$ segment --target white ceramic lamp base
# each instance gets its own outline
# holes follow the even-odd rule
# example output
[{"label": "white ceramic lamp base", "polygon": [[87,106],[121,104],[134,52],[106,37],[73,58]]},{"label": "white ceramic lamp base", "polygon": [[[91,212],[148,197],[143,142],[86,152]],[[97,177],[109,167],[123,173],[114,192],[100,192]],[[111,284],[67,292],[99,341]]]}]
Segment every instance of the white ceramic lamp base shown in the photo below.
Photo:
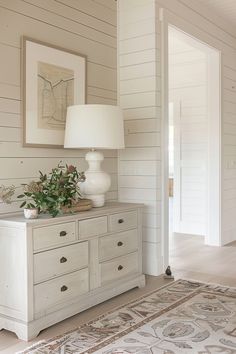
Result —
[{"label": "white ceramic lamp base", "polygon": [[91,199],[94,207],[100,207],[104,205],[105,201],[105,194],[109,189],[111,184],[111,180],[109,175],[105,172],[101,170],[101,163],[104,159],[103,154],[100,152],[95,151],[91,151],[87,153],[85,158],[89,165],[89,169],[85,173],[86,179],[84,183],[80,183],[80,188],[81,192],[86,198]]}]

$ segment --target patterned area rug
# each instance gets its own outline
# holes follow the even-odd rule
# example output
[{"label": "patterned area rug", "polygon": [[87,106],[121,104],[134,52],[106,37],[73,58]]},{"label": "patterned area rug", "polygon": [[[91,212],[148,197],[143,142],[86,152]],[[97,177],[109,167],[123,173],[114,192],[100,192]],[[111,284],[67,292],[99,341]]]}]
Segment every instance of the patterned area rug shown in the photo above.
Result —
[{"label": "patterned area rug", "polygon": [[205,284],[193,281],[179,280],[170,284],[100,317],[82,326],[78,329],[44,342],[38,344],[20,353],[41,354],[88,354],[92,353],[105,354],[125,354],[129,353],[144,354],[214,354],[218,353],[227,354],[236,354],[236,288],[230,288],[217,285]]}]

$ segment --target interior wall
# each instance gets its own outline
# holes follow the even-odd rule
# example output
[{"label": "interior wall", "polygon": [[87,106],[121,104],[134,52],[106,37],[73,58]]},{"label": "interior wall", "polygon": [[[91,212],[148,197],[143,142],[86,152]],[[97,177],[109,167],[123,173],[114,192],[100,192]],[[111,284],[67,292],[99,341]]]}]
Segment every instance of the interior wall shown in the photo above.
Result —
[{"label": "interior wall", "polygon": [[207,83],[208,71],[207,67],[208,63],[207,54],[202,50],[196,48],[197,44],[195,40],[185,36],[181,33],[170,27],[169,32],[169,100],[174,106],[174,117],[173,121],[174,129],[174,153],[175,157],[174,180],[174,200],[173,231],[179,233],[201,235],[206,235],[207,229],[207,188],[208,179],[207,175],[208,141],[208,125],[207,114],[208,110],[207,105],[208,96]]},{"label": "interior wall", "polygon": [[156,26],[155,3],[149,0],[143,1],[120,0],[118,4],[118,59],[119,65],[118,72],[119,102],[124,111],[125,121],[125,143],[126,149],[119,152],[119,199],[123,201],[144,203],[143,216],[143,267],[145,273],[157,275],[161,268],[161,238],[160,231],[161,217],[160,213],[161,189],[160,181],[161,171],[160,161],[161,157],[160,147],[161,143],[160,130],[161,118],[160,106],[161,102],[160,95],[160,41],[155,39],[159,37]]},{"label": "interior wall", "polygon": [[163,121],[161,121],[161,86],[160,59],[162,55],[160,50],[161,36],[161,24],[159,18],[159,9],[165,8],[173,18],[177,17],[182,26],[182,30],[190,25],[194,30],[196,37],[221,51],[222,99],[222,134],[221,189],[222,209],[221,213],[222,245],[236,238],[236,96],[236,32],[227,22],[216,16],[197,1],[191,0],[118,0],[118,7],[118,69],[119,78],[118,83],[120,104],[124,108],[126,123],[126,148],[119,156],[119,172],[120,196],[121,200],[138,201],[144,202],[144,272],[151,274],[159,274],[163,271],[164,239],[169,237],[162,233],[163,228],[161,224],[162,197],[161,177],[163,173],[162,160],[160,149],[162,139],[161,128]]},{"label": "interior wall", "polygon": [[[13,183],[17,188],[22,183],[26,183],[30,180],[38,177],[38,171],[48,172],[62,160],[63,163],[74,164],[82,171],[88,167],[84,159],[85,152],[77,150],[32,148],[22,148],[21,88],[20,67],[21,39],[22,35],[80,53],[87,56],[87,103],[116,104],[117,91],[116,82],[117,37],[116,32],[116,2],[100,0],[62,0],[58,2],[51,0],[14,0],[10,1],[0,0],[0,137],[0,184],[8,185]],[[107,194],[107,199],[112,200],[117,199],[117,151],[104,151],[105,157],[103,168],[112,175],[112,185],[110,190]],[[14,201],[11,205],[0,204],[0,213],[11,212],[17,210],[19,204],[14,197]]]}]

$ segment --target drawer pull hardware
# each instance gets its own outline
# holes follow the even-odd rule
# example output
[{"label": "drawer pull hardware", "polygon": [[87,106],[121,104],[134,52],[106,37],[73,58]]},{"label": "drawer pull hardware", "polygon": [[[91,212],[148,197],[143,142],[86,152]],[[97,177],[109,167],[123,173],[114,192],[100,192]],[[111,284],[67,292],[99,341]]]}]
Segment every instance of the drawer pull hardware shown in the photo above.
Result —
[{"label": "drawer pull hardware", "polygon": [[60,263],[64,263],[67,262],[67,258],[66,257],[63,257],[60,259]]},{"label": "drawer pull hardware", "polygon": [[64,291],[68,290],[68,287],[64,285],[61,287],[61,292],[66,292]]},{"label": "drawer pull hardware", "polygon": [[122,270],[123,268],[123,266],[121,265],[118,266],[118,271]]},{"label": "drawer pull hardware", "polygon": [[118,223],[120,224],[124,223],[124,219],[118,219]]},{"label": "drawer pull hardware", "polygon": [[60,237],[66,236],[67,234],[67,232],[65,231],[61,231],[60,233]]},{"label": "drawer pull hardware", "polygon": [[117,244],[118,248],[119,247],[123,245],[123,242],[119,241]]}]

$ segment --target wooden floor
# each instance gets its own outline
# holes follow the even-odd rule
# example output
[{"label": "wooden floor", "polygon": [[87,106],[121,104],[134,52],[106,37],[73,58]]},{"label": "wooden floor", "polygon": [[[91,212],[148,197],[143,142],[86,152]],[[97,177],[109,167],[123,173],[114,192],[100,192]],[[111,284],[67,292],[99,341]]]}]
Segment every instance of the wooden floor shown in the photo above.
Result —
[{"label": "wooden floor", "polygon": [[[197,236],[174,234],[170,239],[170,262],[174,275],[176,279],[183,278],[191,279],[231,286],[236,286],[236,243],[223,247],[212,247],[204,245],[204,238]],[[162,276],[158,277],[147,276],[147,286],[142,289],[135,289],[103,303],[80,314],[70,318],[41,332],[39,336],[35,340],[28,343],[18,340],[15,334],[4,330],[0,331],[0,354],[13,354],[31,345],[35,342],[63,333],[69,330],[74,329],[83,323],[95,318],[101,314],[123,304],[167,283],[168,281],[163,279]]]}]

